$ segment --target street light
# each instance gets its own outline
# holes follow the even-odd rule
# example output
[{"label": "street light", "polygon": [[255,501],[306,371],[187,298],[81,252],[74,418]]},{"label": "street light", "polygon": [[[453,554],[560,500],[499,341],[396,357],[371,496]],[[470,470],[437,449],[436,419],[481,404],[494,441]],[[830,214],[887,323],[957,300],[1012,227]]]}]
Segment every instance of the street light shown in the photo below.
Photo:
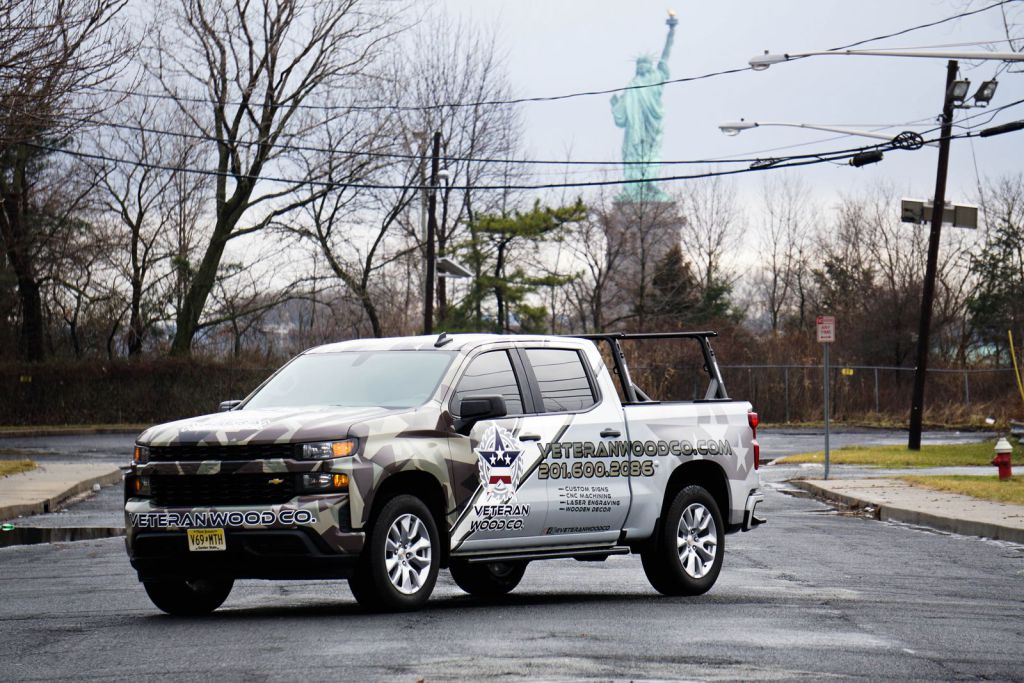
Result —
[{"label": "street light", "polygon": [[798,53],[790,53],[772,54],[767,51],[750,59],[749,64],[753,70],[760,71],[767,70],[772,65],[811,56],[843,55],[852,56],[890,56],[922,58],[981,60],[990,60],[1010,62],[1024,62],[1024,54],[1011,52],[925,52],[905,50],[835,50],[833,51],[817,51]]},{"label": "street light", "polygon": [[[775,64],[803,57],[833,55],[938,58],[948,59],[941,124],[938,161],[925,276],[922,292],[922,304],[918,337],[915,374],[909,425],[908,450],[920,450],[923,421],[923,404],[930,338],[930,330],[939,247],[943,217],[954,106],[966,98],[970,83],[957,81],[958,59],[1012,62],[1024,62],[1024,54],[999,52],[925,52],[894,50],[838,50],[834,51],[776,54],[765,53],[750,60],[751,69],[762,71]],[[979,90],[982,99],[975,98],[978,104],[986,105],[994,93],[995,87],[987,82]],[[1009,128],[991,133],[1009,132]]]},{"label": "street light", "polygon": [[[726,122],[719,125],[720,130],[726,135],[735,136],[745,130],[761,127],[769,126],[792,127],[836,133],[883,140],[891,142],[898,136],[877,132],[840,127],[801,123],[787,122],[778,122],[748,121],[742,118],[738,121]],[[934,146],[938,143],[932,142],[927,144]]]}]

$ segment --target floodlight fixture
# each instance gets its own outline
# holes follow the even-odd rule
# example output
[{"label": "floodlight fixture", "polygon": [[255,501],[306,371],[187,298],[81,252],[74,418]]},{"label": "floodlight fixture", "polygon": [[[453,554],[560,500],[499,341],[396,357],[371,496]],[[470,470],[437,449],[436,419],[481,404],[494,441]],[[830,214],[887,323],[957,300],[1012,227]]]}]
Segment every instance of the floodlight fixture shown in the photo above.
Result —
[{"label": "floodlight fixture", "polygon": [[997,80],[992,79],[983,82],[973,97],[974,105],[980,107],[986,107],[993,98],[997,88],[998,84]]},{"label": "floodlight fixture", "polygon": [[965,79],[966,80],[957,80],[952,83],[947,94],[950,100],[955,104],[961,104],[967,97],[970,87],[970,81]]}]

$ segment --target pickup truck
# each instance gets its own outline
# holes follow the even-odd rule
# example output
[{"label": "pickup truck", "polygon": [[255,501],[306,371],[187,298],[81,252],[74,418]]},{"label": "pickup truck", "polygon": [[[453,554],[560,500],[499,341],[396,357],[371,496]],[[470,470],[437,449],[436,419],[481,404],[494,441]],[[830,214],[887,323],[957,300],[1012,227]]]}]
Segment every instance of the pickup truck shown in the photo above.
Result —
[{"label": "pickup truck", "polygon": [[[498,596],[515,589],[530,562],[558,557],[597,562],[617,554],[638,553],[650,585],[665,595],[697,595],[713,587],[723,564],[726,533],[749,530],[764,521],[755,515],[761,501],[756,415],[748,402],[729,399],[710,341],[713,332],[608,334],[579,337],[468,334],[355,340],[315,347],[292,359],[243,400],[222,403],[221,412],[150,427],[139,436],[125,480],[126,545],[130,561],[152,602],[166,613],[195,615],[211,612],[225,601],[236,579],[346,578],[358,603],[372,610],[397,611],[419,608],[429,598],[441,568],[447,568],[456,584],[471,595]],[[680,402],[654,401],[631,380],[620,341],[668,338],[698,345],[707,386],[702,398]]]}]

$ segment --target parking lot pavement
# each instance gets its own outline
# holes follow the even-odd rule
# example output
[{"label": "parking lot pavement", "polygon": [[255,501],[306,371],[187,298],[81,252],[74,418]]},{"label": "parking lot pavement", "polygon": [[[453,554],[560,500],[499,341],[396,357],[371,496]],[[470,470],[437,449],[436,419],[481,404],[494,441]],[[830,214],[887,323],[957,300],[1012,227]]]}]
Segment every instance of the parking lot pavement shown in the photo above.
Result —
[{"label": "parking lot pavement", "polygon": [[343,581],[239,582],[223,608],[208,618],[166,618],[150,604],[128,564],[121,539],[0,548],[5,597],[0,602],[0,678],[7,680],[77,679],[362,680],[410,681],[611,678],[714,680],[817,680],[839,677],[913,681],[970,678],[1021,680],[1020,631],[1024,609],[1024,547],[845,516],[814,500],[784,495],[771,481],[763,511],[770,521],[752,532],[727,537],[725,568],[712,592],[696,598],[664,598],[649,588],[637,557],[613,557],[603,564],[563,560],[532,563],[521,586],[507,598],[488,602],[465,596],[443,571],[433,598],[422,612],[399,615],[367,615],[356,605]]}]

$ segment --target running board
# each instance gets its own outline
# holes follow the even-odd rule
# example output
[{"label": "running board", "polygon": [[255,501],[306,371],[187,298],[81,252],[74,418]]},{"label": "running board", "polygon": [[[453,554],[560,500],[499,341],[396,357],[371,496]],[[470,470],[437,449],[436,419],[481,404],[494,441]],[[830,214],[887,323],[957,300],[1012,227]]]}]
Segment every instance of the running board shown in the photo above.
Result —
[{"label": "running board", "polygon": [[614,547],[570,549],[571,548],[547,551],[532,551],[512,553],[466,556],[453,556],[471,563],[480,563],[551,559],[574,558],[588,558],[605,557],[613,555],[625,555],[631,552],[630,548],[623,546]]}]

